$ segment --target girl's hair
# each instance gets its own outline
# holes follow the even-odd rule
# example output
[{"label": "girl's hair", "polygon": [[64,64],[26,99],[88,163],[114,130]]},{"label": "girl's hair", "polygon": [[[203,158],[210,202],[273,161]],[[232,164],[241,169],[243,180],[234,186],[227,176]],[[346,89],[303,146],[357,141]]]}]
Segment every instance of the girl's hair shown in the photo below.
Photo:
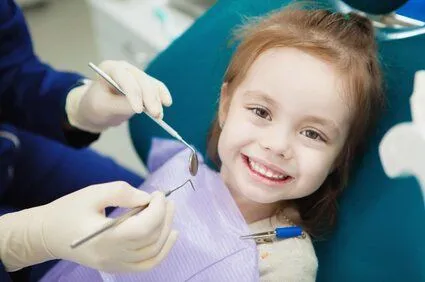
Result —
[{"label": "girl's hair", "polygon": [[[337,208],[337,199],[348,182],[349,173],[353,159],[364,147],[365,136],[371,131],[383,106],[384,99],[379,65],[373,27],[368,19],[353,13],[348,14],[336,13],[326,10],[307,10],[291,8],[287,8],[258,19],[236,30],[236,39],[241,41],[232,58],[225,74],[224,81],[227,85],[227,92],[230,97],[243,80],[248,70],[258,56],[265,51],[272,48],[290,47],[299,49],[333,65],[343,78],[344,93],[353,115],[352,121],[346,143],[337,158],[335,170],[330,174],[318,190],[312,194],[303,198],[292,200],[301,215],[301,222],[296,222],[303,226],[307,232],[316,237],[331,229],[336,222]],[[220,167],[220,162],[217,150],[218,141],[221,131],[217,117],[211,129],[208,140],[208,155]],[[222,110],[227,112],[230,102]]]}]

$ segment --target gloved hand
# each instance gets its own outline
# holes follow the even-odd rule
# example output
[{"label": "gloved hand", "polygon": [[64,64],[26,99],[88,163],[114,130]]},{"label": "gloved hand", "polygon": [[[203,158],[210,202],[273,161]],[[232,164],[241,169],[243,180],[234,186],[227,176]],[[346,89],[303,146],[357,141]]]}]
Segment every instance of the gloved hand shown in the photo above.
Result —
[{"label": "gloved hand", "polygon": [[70,124],[79,129],[93,133],[98,133],[112,126],[117,126],[128,119],[135,113],[147,112],[156,118],[163,118],[163,112],[162,105],[169,106],[172,104],[172,98],[166,86],[161,82],[145,73],[129,63],[122,61],[104,61],[98,66],[108,75],[121,87],[128,96],[119,95],[104,79],[98,76],[96,80],[82,86],[75,88],[69,92],[66,102],[66,111],[68,118]]},{"label": "gloved hand", "polygon": [[[100,270],[109,272],[132,271],[142,271],[152,268],[165,258],[176,240],[177,232],[171,230],[174,207],[172,203],[166,200],[163,193],[156,192],[151,195],[138,190],[123,182],[113,182],[108,184],[93,185],[63,197],[49,204],[0,217],[1,251],[0,258],[8,271],[14,271],[26,266],[53,259],[65,259]],[[70,244],[96,230],[112,219],[104,217],[104,209],[109,206],[132,207],[143,205],[149,202],[149,207],[115,227],[108,230],[75,249],[70,249]]]}]

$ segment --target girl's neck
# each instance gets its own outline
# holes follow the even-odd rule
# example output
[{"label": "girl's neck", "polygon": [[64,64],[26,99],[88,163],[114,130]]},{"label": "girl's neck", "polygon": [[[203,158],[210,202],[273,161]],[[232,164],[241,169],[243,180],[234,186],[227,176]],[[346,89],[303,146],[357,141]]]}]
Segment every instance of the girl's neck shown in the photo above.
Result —
[{"label": "girl's neck", "polygon": [[229,189],[230,192],[245,220],[249,224],[270,217],[274,215],[281,204],[282,203],[275,203],[269,204],[271,203],[264,204],[255,202],[245,197],[236,191]]},{"label": "girl's neck", "polygon": [[245,220],[248,225],[252,223],[275,215],[278,209],[278,208],[283,204],[279,202],[275,203],[269,203],[265,204],[256,202],[246,198],[243,194],[239,192],[237,188],[235,189],[232,188],[233,184],[229,183],[229,179],[231,179],[227,174],[227,170],[220,168],[220,175],[232,196],[236,204]]}]

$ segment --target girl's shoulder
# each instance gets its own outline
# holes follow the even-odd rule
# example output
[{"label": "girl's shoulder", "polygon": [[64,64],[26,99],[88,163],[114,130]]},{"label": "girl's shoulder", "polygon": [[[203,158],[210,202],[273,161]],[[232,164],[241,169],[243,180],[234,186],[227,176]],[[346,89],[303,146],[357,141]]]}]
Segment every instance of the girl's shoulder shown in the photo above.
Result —
[{"label": "girl's shoulder", "polygon": [[[272,251],[275,253],[287,253],[292,255],[301,256],[310,256],[316,259],[315,253],[311,238],[308,233],[304,233],[304,236],[279,240],[277,239],[270,243],[258,244],[257,247],[258,249],[271,250],[282,250],[282,252]],[[274,216],[249,224],[250,231],[253,233],[268,231],[273,230],[278,227],[283,227],[290,226],[293,224],[289,221],[281,218],[274,215]]]},{"label": "girl's shoulder", "polygon": [[[259,244],[257,245],[260,276],[261,281],[315,281],[318,266],[318,262],[310,236],[306,233],[305,236],[298,238],[292,238],[281,240],[276,240],[270,243]],[[249,225],[251,232],[259,232],[273,230],[277,227],[290,226],[291,224],[278,219],[274,215],[273,217],[261,220]]]}]

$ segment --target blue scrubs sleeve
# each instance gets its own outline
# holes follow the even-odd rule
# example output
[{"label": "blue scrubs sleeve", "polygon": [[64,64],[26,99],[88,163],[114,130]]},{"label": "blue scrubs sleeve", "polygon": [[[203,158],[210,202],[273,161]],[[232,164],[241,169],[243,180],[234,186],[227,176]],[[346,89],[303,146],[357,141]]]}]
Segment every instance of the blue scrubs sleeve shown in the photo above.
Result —
[{"label": "blue scrubs sleeve", "polygon": [[[70,72],[58,72],[40,61],[34,53],[29,31],[22,12],[12,0],[0,0],[0,117],[0,121],[10,123],[16,126],[65,143],[67,140],[64,133],[64,124],[66,124],[65,103],[67,94],[82,77],[78,74]],[[96,138],[89,138],[89,142],[95,140]]]}]

